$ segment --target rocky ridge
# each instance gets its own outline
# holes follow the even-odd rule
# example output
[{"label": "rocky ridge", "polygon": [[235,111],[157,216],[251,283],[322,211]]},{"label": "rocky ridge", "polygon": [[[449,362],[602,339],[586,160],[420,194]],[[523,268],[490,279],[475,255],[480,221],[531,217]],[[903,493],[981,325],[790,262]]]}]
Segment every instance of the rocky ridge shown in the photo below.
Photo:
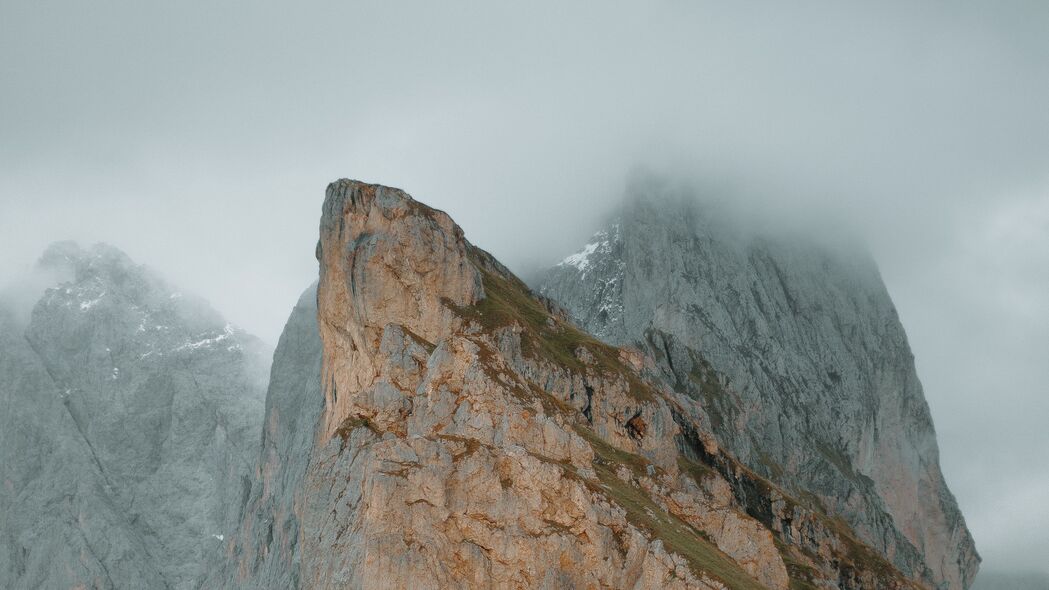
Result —
[{"label": "rocky ridge", "polygon": [[[204,303],[177,291],[112,247],[55,244],[40,264],[67,277],[39,299],[28,322],[0,303],[0,405],[0,513],[0,586],[15,588],[590,588],[899,589],[916,587],[878,550],[857,539],[867,533],[834,516],[817,497],[735,457],[749,403],[705,357],[675,334],[650,325],[636,345],[618,349],[578,329],[561,306],[532,292],[494,258],[469,243],[453,220],[396,189],[346,180],[328,186],[317,249],[321,279],[299,298],[274,355],[264,410],[260,400],[268,352],[258,341],[227,323]],[[602,293],[621,293],[630,264],[616,258],[623,229],[615,226],[566,265],[603,274]],[[613,296],[596,305],[611,326],[628,325],[632,308]]]},{"label": "rocky ridge", "polygon": [[308,291],[294,313],[277,350],[268,398],[264,447],[240,529],[225,545],[230,566],[220,576],[227,586],[248,588],[431,587],[561,588],[566,587],[651,588],[910,588],[913,584],[838,522],[815,511],[721,451],[695,399],[649,380],[659,367],[637,350],[612,348],[577,329],[558,306],[534,294],[491,256],[470,244],[449,217],[392,188],[345,180],[330,184],[322,212],[315,324]]},{"label": "rocky ridge", "polygon": [[631,197],[610,224],[577,253],[566,258],[543,278],[539,291],[563,304],[579,325],[611,344],[637,346],[653,364],[652,377],[690,401],[697,422],[749,470],[777,483],[814,510],[844,519],[846,526],[911,577],[931,587],[963,589],[971,584],[979,562],[970,534],[939,469],[935,433],[902,326],[873,262],[864,254],[826,248],[801,237],[747,232],[725,213],[657,182],[632,187]]},{"label": "rocky ridge", "polygon": [[238,506],[250,478],[262,412],[264,381],[270,351],[256,339],[227,323],[204,303],[174,289],[116,249],[102,244],[84,250],[72,243],[58,243],[47,250],[38,265],[66,278],[44,292],[27,321],[0,301],[0,555],[0,588],[200,588],[207,571],[221,563],[223,538],[240,518],[227,508]]}]

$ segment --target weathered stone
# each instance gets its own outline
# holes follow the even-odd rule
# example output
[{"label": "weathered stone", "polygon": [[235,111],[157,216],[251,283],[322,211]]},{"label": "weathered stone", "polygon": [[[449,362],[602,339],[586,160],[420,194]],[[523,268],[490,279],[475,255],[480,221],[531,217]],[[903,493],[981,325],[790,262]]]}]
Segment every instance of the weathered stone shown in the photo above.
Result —
[{"label": "weathered stone", "polygon": [[752,469],[798,495],[813,495],[832,514],[843,517],[859,536],[911,576],[930,585],[962,590],[971,583],[979,562],[970,534],[940,471],[934,430],[902,326],[872,260],[847,248],[833,250],[801,237],[763,235],[746,230],[715,208],[702,205],[689,196],[670,195],[657,183],[639,186],[614,222],[578,253],[568,257],[545,276],[539,291],[562,304],[583,328],[613,344],[637,346],[645,351],[656,367],[650,372],[700,410],[694,416],[721,446]]},{"label": "weathered stone", "polygon": [[[236,566],[228,572],[227,583],[245,588],[479,588],[727,588],[786,588],[786,571],[768,532],[725,499],[716,509],[737,519],[720,538],[747,562],[742,568],[686,524],[712,505],[695,482],[677,472],[677,425],[666,400],[643,383],[625,358],[641,359],[592,341],[549,310],[503,267],[467,242],[446,215],[423,206],[397,190],[342,180],[330,186],[322,217],[317,317],[322,364],[284,354],[284,340],[275,355],[274,376],[310,365],[324,396],[310,398],[311,408],[323,399],[314,446],[289,459],[292,472],[269,506],[291,506],[295,550],[272,557],[270,537],[259,533],[259,522],[276,523],[273,507],[251,513],[263,484],[256,482],[244,527],[231,544]],[[620,458],[634,464],[627,480],[616,479],[609,469]],[[689,507],[674,517],[661,494],[673,494]],[[271,385],[268,424],[273,420],[275,400],[290,395]],[[667,481],[648,491],[640,480],[659,473]],[[287,449],[292,432],[281,432],[271,444]],[[281,574],[281,568],[294,568],[295,578]],[[562,347],[561,337],[580,343]]]},{"label": "weathered stone", "polygon": [[270,353],[258,340],[231,326],[199,300],[181,294],[113,247],[98,245],[84,251],[71,242],[53,245],[40,260],[43,267],[61,268],[69,279],[45,291],[26,326],[9,312],[0,310],[0,533],[0,588],[200,588],[208,569],[222,561],[224,536],[240,520],[236,511],[249,480],[262,417],[263,389]]}]

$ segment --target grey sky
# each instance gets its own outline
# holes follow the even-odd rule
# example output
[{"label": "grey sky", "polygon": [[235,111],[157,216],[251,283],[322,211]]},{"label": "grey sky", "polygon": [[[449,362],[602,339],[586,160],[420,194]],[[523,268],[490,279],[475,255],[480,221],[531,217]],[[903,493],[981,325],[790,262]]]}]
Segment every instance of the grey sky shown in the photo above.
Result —
[{"label": "grey sky", "polygon": [[344,176],[395,185],[450,213],[475,241],[523,273],[551,263],[578,246],[621,192],[625,176],[635,165],[729,187],[751,206],[780,216],[815,217],[855,230],[871,244],[909,333],[939,433],[944,471],[962,506],[988,569],[1047,568],[1049,513],[1049,187],[1049,2],[779,2],[529,3],[528,9],[506,3],[184,2],[4,0],[0,8],[0,282],[29,265],[49,241],[66,238],[114,243],[184,287],[205,296],[230,319],[274,342],[299,292],[317,273],[312,255],[325,183]]}]

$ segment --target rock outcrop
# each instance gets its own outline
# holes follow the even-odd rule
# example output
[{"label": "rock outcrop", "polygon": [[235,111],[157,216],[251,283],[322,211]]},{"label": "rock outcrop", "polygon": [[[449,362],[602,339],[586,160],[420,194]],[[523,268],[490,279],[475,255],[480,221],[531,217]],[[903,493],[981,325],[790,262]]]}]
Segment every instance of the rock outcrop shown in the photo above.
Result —
[{"label": "rock outcrop", "polygon": [[303,293],[290,316],[274,354],[267,397],[261,448],[254,477],[242,513],[242,521],[226,542],[225,560],[222,567],[212,572],[209,588],[284,589],[300,588],[301,539],[305,533],[300,516],[304,510],[305,479],[312,457],[324,406],[321,379],[322,347],[317,323],[316,284]]},{"label": "rock outcrop", "polygon": [[[395,189],[346,180],[329,185],[320,223],[319,282],[302,293],[274,354],[264,409],[261,397],[269,351],[193,297],[184,296],[113,248],[56,244],[40,262],[68,278],[45,292],[25,321],[0,300],[0,588],[307,588],[633,588],[898,590],[967,583],[977,557],[935,466],[935,442],[902,334],[870,266],[855,265],[837,282],[822,275],[834,262],[806,251],[764,249],[735,259],[714,239],[686,241],[656,218],[634,228],[625,220],[564,264],[546,288],[604,340],[632,345],[619,349],[580,330],[561,306],[532,292],[494,258],[469,243],[450,217]],[[811,373],[817,360],[827,379],[818,388]],[[727,268],[731,279],[712,280]]]},{"label": "rock outcrop", "polygon": [[941,475],[934,429],[903,329],[874,263],[864,254],[836,251],[797,237],[760,235],[742,229],[726,215],[654,183],[639,186],[612,223],[579,252],[566,258],[543,278],[539,291],[562,304],[579,325],[610,344],[638,346],[653,365],[652,376],[681,396],[703,432],[712,433],[721,447],[755,473],[778,484],[810,508],[844,520],[856,535],[906,574],[928,586],[962,590],[971,584],[980,561],[962,516]]},{"label": "rock outcrop", "polygon": [[269,351],[258,340],[233,327],[202,302],[178,292],[114,248],[100,244],[84,251],[70,242],[51,246],[40,261],[41,267],[58,271],[69,279],[45,291],[27,321],[0,302],[0,588],[200,588],[208,570],[222,562],[224,533],[235,527],[248,488],[261,425],[263,394]]},{"label": "rock outcrop", "polygon": [[268,397],[264,445],[240,530],[227,543],[228,568],[217,578],[228,588],[786,588],[808,583],[846,588],[910,588],[913,584],[836,522],[813,511],[721,451],[691,398],[645,379],[659,367],[637,351],[611,347],[578,330],[558,306],[537,296],[488,254],[470,244],[448,216],[419,203],[398,189],[345,180],[330,184],[323,208],[317,252],[320,268],[314,323],[309,291],[294,312],[276,353]]}]

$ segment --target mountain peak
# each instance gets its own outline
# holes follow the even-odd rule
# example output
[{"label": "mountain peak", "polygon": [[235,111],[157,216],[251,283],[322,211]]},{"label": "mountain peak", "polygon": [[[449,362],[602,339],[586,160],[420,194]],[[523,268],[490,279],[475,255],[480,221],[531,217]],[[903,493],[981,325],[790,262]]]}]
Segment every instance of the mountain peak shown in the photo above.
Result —
[{"label": "mountain peak", "polygon": [[[468,248],[461,229],[443,212],[424,206],[399,189],[342,179],[329,185],[324,202],[317,253],[320,264],[318,299],[322,340],[326,350],[346,353],[325,356],[325,372],[331,376],[333,391],[357,391],[374,376],[376,359],[370,352],[388,324],[395,323],[427,342],[436,342],[448,335],[458,321],[450,306],[470,306],[484,295],[479,273],[468,260]],[[348,397],[331,396],[327,432],[333,431],[349,414]]]},{"label": "mountain peak", "polygon": [[[252,488],[247,517],[232,553],[240,556],[227,575],[239,587],[279,587],[293,571],[300,587],[327,588],[379,581],[392,587],[641,587],[784,590],[796,582],[848,574],[855,588],[911,588],[890,565],[818,514],[720,452],[717,441],[698,423],[695,402],[658,385],[647,375],[656,365],[634,350],[612,347],[579,330],[556,304],[536,294],[488,254],[469,243],[448,215],[417,202],[401,190],[343,179],[329,185],[323,207],[317,255],[320,265],[315,314],[303,304],[276,351],[271,388],[263,474]],[[307,315],[316,318],[321,360],[317,365],[299,353]],[[300,408],[319,407],[316,431],[302,429]],[[794,525],[807,532],[802,540],[792,535]],[[581,258],[566,263],[576,269],[588,263]]]},{"label": "mountain peak", "polygon": [[126,274],[138,268],[130,257],[120,249],[107,243],[96,243],[86,248],[81,247],[76,241],[67,240],[53,243],[47,247],[37,262],[38,268],[70,272],[78,281],[89,275],[98,275],[110,277]]},{"label": "mountain peak", "polygon": [[[852,240],[825,240],[784,227],[768,227],[733,214],[730,209],[656,182],[628,189],[636,198],[628,199],[612,226],[548,272],[538,290],[563,305],[583,328],[612,344],[638,346],[656,362],[662,383],[696,401],[706,427],[714,432],[722,446],[753,470],[799,494],[812,494],[833,515],[842,517],[859,535],[913,579],[954,588],[968,587],[980,561],[964,521],[940,473],[932,423],[905,334],[873,259]],[[711,395],[711,376],[727,390],[726,396]]]},{"label": "mountain peak", "polygon": [[59,242],[46,249],[37,268],[55,285],[40,292],[24,330],[6,331],[0,342],[0,399],[6,408],[0,417],[1,461],[4,485],[0,492],[0,552],[15,559],[0,567],[0,587],[196,588],[221,553],[221,539],[227,528],[225,509],[240,500],[240,486],[250,472],[251,446],[261,431],[262,395],[271,352],[255,338],[231,326],[202,300],[183,295],[115,247],[101,243],[83,249],[74,242]]}]

